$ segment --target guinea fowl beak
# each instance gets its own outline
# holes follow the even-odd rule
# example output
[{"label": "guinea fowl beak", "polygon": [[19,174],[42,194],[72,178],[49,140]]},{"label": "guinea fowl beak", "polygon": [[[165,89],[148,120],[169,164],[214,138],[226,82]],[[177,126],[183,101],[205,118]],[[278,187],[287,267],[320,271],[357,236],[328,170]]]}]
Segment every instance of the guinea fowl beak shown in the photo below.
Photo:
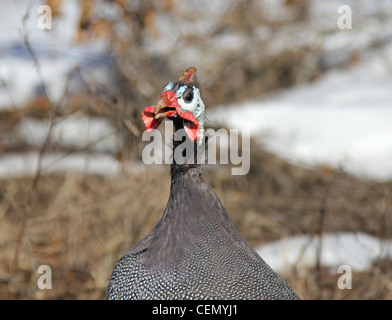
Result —
[{"label": "guinea fowl beak", "polygon": [[158,127],[165,117],[170,117],[176,115],[176,108],[179,107],[175,94],[168,90],[163,92],[160,99],[156,105],[157,106],[150,106],[145,108],[142,113],[142,118],[145,124],[147,131],[150,132]]},{"label": "guinea fowl beak", "polygon": [[174,96],[175,97],[174,93],[173,93],[169,91],[164,91],[166,92],[163,92],[160,99],[156,105],[155,107],[154,114],[154,118],[157,119],[174,116],[176,113],[176,106],[172,106],[173,100]]}]

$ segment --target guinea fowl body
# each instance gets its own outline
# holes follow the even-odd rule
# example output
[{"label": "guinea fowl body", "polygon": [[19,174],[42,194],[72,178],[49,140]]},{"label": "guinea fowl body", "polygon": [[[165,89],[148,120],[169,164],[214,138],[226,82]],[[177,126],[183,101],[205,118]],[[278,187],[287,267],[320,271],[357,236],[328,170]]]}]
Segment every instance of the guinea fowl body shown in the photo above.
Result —
[{"label": "guinea fowl body", "polygon": [[217,195],[201,178],[199,168],[191,167],[173,177],[170,196],[164,215],[148,236],[136,244],[119,260],[112,274],[107,295],[107,299],[299,299],[294,291],[273,271],[238,233],[229,218]]},{"label": "guinea fowl body", "polygon": [[[173,122],[174,128],[173,149],[173,161],[171,172],[171,187],[169,199],[162,218],[148,235],[129,249],[117,263],[112,274],[107,291],[107,299],[300,299],[283,279],[271,269],[236,230],[216,193],[201,178],[201,166],[197,164],[198,152],[203,149],[203,133],[204,105],[200,98],[199,92],[195,85],[194,68],[188,68],[178,82],[170,83],[166,86],[156,107],[148,107],[144,110],[143,119],[148,130],[154,130],[165,117],[169,117]],[[184,161],[180,162],[175,159],[176,151],[181,150]],[[190,148],[183,148],[185,143]],[[181,136],[185,128],[186,134]]]}]

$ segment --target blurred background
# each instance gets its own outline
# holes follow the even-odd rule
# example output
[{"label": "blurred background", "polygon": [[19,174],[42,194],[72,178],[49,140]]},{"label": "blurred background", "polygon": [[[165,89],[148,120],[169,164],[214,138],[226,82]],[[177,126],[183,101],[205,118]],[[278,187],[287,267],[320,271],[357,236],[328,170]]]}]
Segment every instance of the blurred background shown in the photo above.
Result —
[{"label": "blurred background", "polygon": [[[169,165],[145,166],[141,160],[143,126],[140,110],[156,103],[165,84],[177,79],[188,66],[196,66],[203,99],[207,107],[207,127],[251,130],[250,172],[244,176],[232,176],[230,165],[207,165],[203,171],[204,178],[217,192],[238,230],[304,299],[392,299],[392,293],[392,182],[392,0],[251,0],[147,1],[125,0],[16,0],[0,2],[0,232],[0,299],[103,299],[111,272],[116,262],[131,245],[146,235],[161,217],[170,193]],[[38,289],[40,265],[49,265],[52,270],[52,290]],[[352,289],[338,287],[340,265],[350,266],[352,273]]]}]

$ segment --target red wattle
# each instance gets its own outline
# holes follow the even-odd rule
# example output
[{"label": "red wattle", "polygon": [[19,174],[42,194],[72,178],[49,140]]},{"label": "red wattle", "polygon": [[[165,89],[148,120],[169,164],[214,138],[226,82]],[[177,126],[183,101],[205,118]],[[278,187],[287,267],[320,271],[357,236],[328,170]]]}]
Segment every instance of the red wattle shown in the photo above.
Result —
[{"label": "red wattle", "polygon": [[196,140],[196,139],[198,135],[198,127],[195,123],[188,121],[184,121],[184,128],[187,134],[189,139],[192,141]]},{"label": "red wattle", "polygon": [[154,115],[155,107],[156,106],[149,106],[144,109],[142,113],[142,118],[146,128],[148,132],[150,132],[155,129],[159,126],[163,119],[155,119],[155,113]]},{"label": "red wattle", "polygon": [[[176,109],[169,111],[166,117],[174,116],[177,113],[179,117],[180,117],[188,121],[184,121],[184,128],[190,140],[192,141],[196,140],[198,134],[199,124],[197,120],[191,112],[186,110],[181,110],[181,106],[179,105],[178,100],[175,93],[169,90],[165,90],[161,95],[161,100],[163,99],[163,103]],[[142,113],[142,118],[146,127],[147,131],[150,132],[158,127],[163,120],[163,118],[155,119],[155,106],[149,106],[144,109]]]}]

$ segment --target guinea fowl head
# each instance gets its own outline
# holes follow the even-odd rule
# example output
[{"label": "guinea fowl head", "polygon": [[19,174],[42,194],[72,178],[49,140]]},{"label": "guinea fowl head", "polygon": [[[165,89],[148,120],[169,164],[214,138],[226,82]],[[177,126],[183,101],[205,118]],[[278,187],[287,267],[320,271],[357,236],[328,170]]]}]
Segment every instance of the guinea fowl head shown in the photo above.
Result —
[{"label": "guinea fowl head", "polygon": [[142,115],[147,131],[152,131],[158,127],[164,118],[172,119],[175,124],[175,129],[178,130],[183,128],[191,141],[197,140],[200,145],[203,140],[205,106],[201,98],[200,93],[196,79],[196,67],[189,67],[183,74],[177,82],[169,82],[164,88],[159,101],[155,106],[150,106],[144,109]]}]

